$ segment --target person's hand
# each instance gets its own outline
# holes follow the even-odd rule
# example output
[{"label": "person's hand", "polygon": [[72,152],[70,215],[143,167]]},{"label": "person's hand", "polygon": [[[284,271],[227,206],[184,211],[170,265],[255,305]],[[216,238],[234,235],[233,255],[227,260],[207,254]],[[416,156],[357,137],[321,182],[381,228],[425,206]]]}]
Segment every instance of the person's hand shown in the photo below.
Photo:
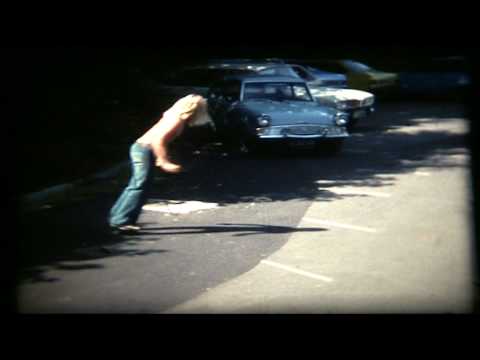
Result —
[{"label": "person's hand", "polygon": [[178,173],[182,171],[182,166],[169,162],[161,161],[157,161],[156,164],[156,166],[160,167],[162,170],[168,173]]}]

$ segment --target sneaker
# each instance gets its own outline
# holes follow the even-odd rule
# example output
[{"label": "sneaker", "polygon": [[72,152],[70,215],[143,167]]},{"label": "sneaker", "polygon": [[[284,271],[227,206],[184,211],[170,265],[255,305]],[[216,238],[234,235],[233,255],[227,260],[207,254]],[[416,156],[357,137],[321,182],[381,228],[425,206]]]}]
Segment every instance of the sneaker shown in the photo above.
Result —
[{"label": "sneaker", "polygon": [[141,230],[141,227],[134,225],[127,224],[127,225],[112,226],[112,230],[115,232],[122,233],[133,233],[137,232]]}]

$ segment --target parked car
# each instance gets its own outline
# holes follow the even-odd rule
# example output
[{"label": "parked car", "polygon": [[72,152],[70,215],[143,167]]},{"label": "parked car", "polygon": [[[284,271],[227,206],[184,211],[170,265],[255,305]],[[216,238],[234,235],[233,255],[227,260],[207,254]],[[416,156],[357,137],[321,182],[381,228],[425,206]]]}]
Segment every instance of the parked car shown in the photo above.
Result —
[{"label": "parked car", "polygon": [[238,59],[229,64],[223,61],[217,60],[201,64],[184,67],[170,71],[164,76],[160,83],[159,90],[164,97],[178,97],[185,96],[191,93],[195,93],[206,96],[211,84],[222,79],[226,76],[240,74],[249,74],[272,75],[298,77],[294,71],[289,66],[280,64],[263,64],[254,63],[245,59]]},{"label": "parked car", "polygon": [[[161,85],[160,90],[164,96],[171,98],[183,96],[194,92],[205,96],[212,83],[228,75],[243,74],[253,74],[265,76],[288,76],[306,81],[314,98],[324,106],[331,106],[348,113],[348,129],[351,130],[359,120],[366,117],[374,111],[375,98],[373,94],[363,91],[343,88],[341,78],[335,77],[322,78],[316,77],[301,65],[284,63],[279,60],[266,62],[261,62],[245,59],[218,59],[209,61],[205,64],[183,68],[170,74]],[[335,79],[337,87],[327,87],[323,84],[330,83]]]},{"label": "parked car", "polygon": [[319,104],[312,96],[306,82],[291,77],[271,76],[238,75],[229,77],[215,84],[210,90],[208,94],[209,111],[221,139],[231,149],[240,149],[252,151],[264,144],[273,143],[296,147],[322,148],[336,152],[340,150],[344,139],[349,136],[346,127],[349,115],[332,107]]},{"label": "parked car", "polygon": [[255,73],[259,75],[282,75],[300,78],[306,82],[310,89],[312,96],[323,105],[328,106],[332,106],[349,114],[347,127],[352,130],[359,120],[366,117],[374,111],[375,96],[371,93],[364,91],[352,89],[346,89],[346,80],[345,75],[329,73],[325,76],[325,72],[304,66],[296,64],[287,63],[279,59],[263,63],[255,63],[251,61],[243,61],[237,59],[230,63],[225,60],[210,63],[225,69],[238,70]]},{"label": "parked car", "polygon": [[[347,126],[349,130],[353,129],[360,119],[365,118],[369,115],[374,112],[375,97],[372,93],[365,91],[353,89],[347,89],[346,80],[345,75],[324,72],[308,66],[303,66],[295,64],[290,65],[297,75],[306,81],[314,98],[321,103],[327,105],[333,105],[338,109],[348,113],[349,117]],[[316,76],[316,80],[310,80]]]},{"label": "parked car", "polygon": [[466,96],[471,82],[469,65],[466,59],[462,57],[444,57],[440,58],[436,58],[418,59],[397,65],[402,69],[399,72],[399,91],[402,96],[429,97],[449,97],[462,99]]},{"label": "parked car", "polygon": [[298,77],[294,71],[289,66],[281,64],[261,64],[245,59],[232,59],[232,63],[227,63],[222,60],[212,60],[202,64],[181,67],[176,69],[172,69],[161,78],[158,89],[160,95],[162,99],[166,104],[171,103],[180,97],[193,93],[199,94],[205,97],[211,85],[227,76],[246,74],[272,75]]},{"label": "parked car", "polygon": [[262,66],[263,74],[276,75],[289,75],[293,76],[297,75],[307,82],[311,85],[345,88],[347,87],[347,80],[346,76],[342,74],[329,72],[317,69],[310,66],[305,66],[298,64],[290,63],[285,60],[278,58],[268,58],[260,60],[250,59],[214,59],[209,61],[207,64],[222,67],[224,67],[253,66]]},{"label": "parked car", "polygon": [[309,86],[316,86],[338,88],[348,88],[346,75],[342,74],[329,72],[317,69],[310,66],[304,66],[297,64],[289,64],[296,73],[302,78],[308,82]]},{"label": "parked car", "polygon": [[383,93],[393,91],[396,89],[398,78],[398,74],[383,71],[375,69],[363,63],[352,60],[309,60],[305,62],[311,66],[324,70],[346,75],[348,87],[354,89],[369,91],[376,93]]},{"label": "parked car", "polygon": [[348,114],[348,120],[347,127],[349,131],[353,130],[360,120],[364,119],[375,111],[374,105],[375,101],[375,96],[371,93],[365,91],[352,89],[345,89],[317,87],[311,86],[310,89],[312,96],[321,104],[332,106],[334,103],[334,107]]}]

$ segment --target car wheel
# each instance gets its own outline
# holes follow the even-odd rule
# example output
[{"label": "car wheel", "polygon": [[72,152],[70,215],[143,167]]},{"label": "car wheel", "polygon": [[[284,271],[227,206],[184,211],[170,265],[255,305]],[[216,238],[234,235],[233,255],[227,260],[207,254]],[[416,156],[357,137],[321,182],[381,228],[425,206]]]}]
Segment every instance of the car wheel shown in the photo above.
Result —
[{"label": "car wheel", "polygon": [[246,143],[243,139],[236,137],[232,136],[230,134],[222,137],[222,141],[224,149],[224,151],[231,155],[236,156],[241,156],[251,151],[248,150],[250,150]]},{"label": "car wheel", "polygon": [[260,150],[260,145],[256,139],[254,138],[243,139],[243,147],[247,152],[251,154],[255,154],[259,152]]},{"label": "car wheel", "polygon": [[244,155],[256,153],[258,149],[258,143],[256,139],[252,136],[245,130],[241,128],[230,129],[224,133],[223,142],[225,146],[225,150],[229,153],[239,155]]}]

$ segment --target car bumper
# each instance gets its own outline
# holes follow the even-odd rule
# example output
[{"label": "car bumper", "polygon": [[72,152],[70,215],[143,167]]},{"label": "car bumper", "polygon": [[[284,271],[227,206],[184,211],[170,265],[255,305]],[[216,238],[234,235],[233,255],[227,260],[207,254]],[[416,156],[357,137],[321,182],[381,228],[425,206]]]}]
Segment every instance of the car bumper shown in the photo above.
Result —
[{"label": "car bumper", "polygon": [[261,141],[270,141],[281,140],[285,141],[294,140],[309,139],[316,140],[329,139],[344,138],[349,136],[347,129],[343,126],[329,126],[307,125],[301,126],[294,125],[290,126],[283,126],[264,128],[257,129],[256,138]]},{"label": "car bumper", "polygon": [[321,146],[335,142],[340,142],[348,136],[338,136],[336,137],[297,137],[275,138],[261,138],[256,141],[256,145],[263,148],[268,148],[285,149],[289,148],[300,149],[311,149],[317,146]]},{"label": "car bumper", "polygon": [[375,110],[373,106],[368,106],[370,107],[353,108],[355,109],[344,110],[349,114],[349,119],[352,120],[356,120],[364,118],[368,116],[375,111]]}]

